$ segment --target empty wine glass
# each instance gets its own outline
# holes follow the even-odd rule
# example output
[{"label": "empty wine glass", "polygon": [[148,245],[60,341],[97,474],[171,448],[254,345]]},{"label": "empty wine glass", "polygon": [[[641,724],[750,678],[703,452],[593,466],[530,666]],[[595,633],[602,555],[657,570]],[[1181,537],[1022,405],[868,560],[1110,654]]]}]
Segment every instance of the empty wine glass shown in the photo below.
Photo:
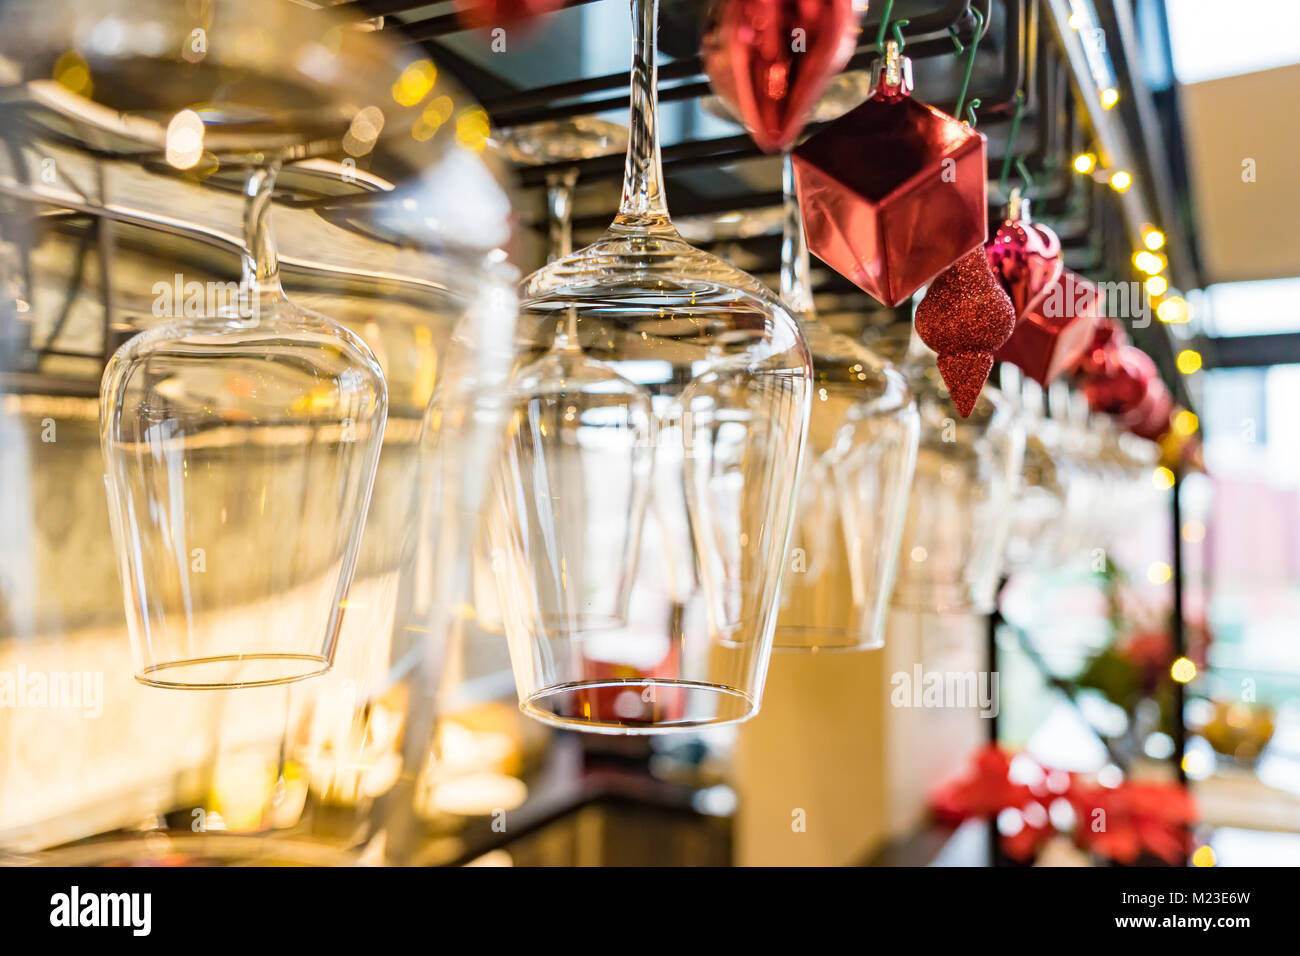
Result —
[{"label": "empty wine glass", "polygon": [[937,613],[988,613],[993,609],[1022,468],[1025,442],[1024,431],[1013,403],[995,387],[987,384],[969,417],[963,418],[956,411],[930,351],[914,332],[903,369],[917,399],[921,417],[920,445],[893,602],[898,608]]},{"label": "empty wine glass", "polygon": [[[532,547],[536,572],[579,581],[574,587],[547,586],[537,591],[542,600],[563,597],[565,602],[541,603],[535,610],[552,627],[599,628],[623,621],[648,488],[654,424],[648,391],[619,376],[611,367],[583,355],[576,333],[576,317],[567,316],[543,359],[517,371],[510,384],[511,446],[503,461],[507,471],[516,469],[555,492],[532,499],[543,511],[531,514],[529,527],[521,532],[521,545]],[[535,166],[570,162],[627,150],[627,128],[596,118],[578,117],[511,128],[496,135],[502,150],[513,162]],[[578,174],[576,166],[547,174],[548,262],[572,253],[572,207]],[[501,560],[484,535],[475,543],[475,608],[477,625],[489,631],[502,631],[496,578]],[[630,511],[623,537],[614,538],[596,517],[606,508],[610,514]],[[601,481],[600,475],[628,464],[628,482],[617,488]],[[505,473],[498,480],[515,482],[522,476]]]},{"label": "empty wine glass", "polygon": [[[593,244],[542,268],[523,282],[520,325],[536,362],[508,441],[498,517],[488,528],[501,559],[502,607],[521,706],[527,713],[550,724],[607,733],[660,733],[746,719],[758,709],[776,622],[776,605],[809,409],[810,359],[796,322],[783,305],[755,279],[685,243],[671,224],[664,201],[656,113],[656,0],[634,0],[631,117],[624,188],[619,213],[606,233]],[[599,536],[613,542],[637,542],[635,562],[567,565],[579,542]],[[628,505],[614,510],[569,498],[600,492],[629,503],[643,462],[652,468],[648,491],[655,522]],[[587,426],[609,445],[562,445],[540,427],[558,427],[573,406],[570,434]],[[576,476],[586,450],[601,450],[599,471]],[[690,584],[677,572],[683,547],[695,570]],[[651,412],[642,428],[637,400],[648,392]],[[634,448],[628,438],[648,438],[651,449]],[[620,589],[628,580],[625,620]]]},{"label": "empty wine glass", "polygon": [[[511,418],[500,480],[507,490],[499,499],[519,504],[512,533],[538,585],[531,592],[536,627],[569,633],[615,628],[624,625],[648,495],[656,428],[649,390],[621,375],[614,367],[583,352],[575,307],[560,315],[547,353],[515,372],[510,389]],[[572,253],[571,205],[578,172],[573,169],[549,175],[547,195],[553,258],[564,258]],[[576,127],[563,136],[556,129],[542,132],[585,153],[581,131]]]},{"label": "empty wine glass", "polygon": [[[343,325],[292,304],[282,292],[269,212],[279,161],[256,166],[247,176],[245,281],[237,305],[216,315],[168,321],[127,341],[106,365],[101,392],[101,437],[111,518],[139,682],[159,687],[222,688],[286,683],[323,673],[332,663],[371,492],[386,419],[387,391],[381,370],[367,346]],[[232,593],[229,577],[216,571],[241,567],[242,593]]]},{"label": "empty wine glass", "polygon": [[798,506],[775,641],[778,648],[813,650],[875,648],[883,645],[885,616],[894,579],[918,443],[919,415],[902,374],[854,339],[834,332],[817,318],[809,278],[809,261],[794,183],[792,164],[787,154],[783,172],[785,221],[782,249],[781,296],[799,318],[813,358],[814,392],[808,441],[805,450]]},{"label": "empty wine glass", "polygon": [[1044,415],[1044,394],[1041,386],[1008,363],[1003,363],[1000,376],[1002,390],[1007,394],[1019,394],[1019,404],[1026,437],[1022,471],[1006,553],[1007,572],[1050,570],[1060,558],[1069,529],[1067,519],[1067,483],[1068,465],[1057,422]]}]

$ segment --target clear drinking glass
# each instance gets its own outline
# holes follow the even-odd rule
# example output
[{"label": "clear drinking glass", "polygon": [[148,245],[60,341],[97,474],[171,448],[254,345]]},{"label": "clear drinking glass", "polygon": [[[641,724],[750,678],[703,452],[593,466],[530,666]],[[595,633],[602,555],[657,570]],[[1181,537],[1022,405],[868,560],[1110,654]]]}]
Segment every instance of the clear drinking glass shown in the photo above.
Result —
[{"label": "clear drinking glass", "polygon": [[[757,280],[683,242],[668,218],[663,192],[656,115],[656,0],[632,2],[634,43],[628,159],[620,212],[598,241],[533,273],[522,285],[520,330],[528,345],[524,363],[552,362],[527,388],[534,406],[519,407],[507,436],[496,516],[488,520],[520,704],[528,714],[550,724],[605,733],[653,733],[744,720],[758,709],[776,622],[776,605],[809,409],[810,359],[795,319]],[[628,561],[604,560],[595,567],[580,542],[600,542],[592,555],[623,555],[625,542],[635,542]],[[639,468],[650,469],[645,512],[631,504]],[[651,428],[640,428],[639,396],[649,395]],[[612,494],[614,507],[571,498]],[[541,427],[571,428],[564,442]],[[576,554],[586,563],[577,569],[568,564]],[[584,372],[572,385],[568,369]]]},{"label": "clear drinking glass", "polygon": [[[1071,530],[1067,508],[1072,463],[1066,453],[1061,429],[1056,421],[1044,414],[1044,392],[1038,383],[1020,374],[1016,367],[1004,364],[1000,375],[1003,393],[1017,394],[1026,436],[1023,466],[1006,553],[1007,572],[1050,570],[1059,561]],[[1075,482],[1075,492],[1083,489]]]},{"label": "clear drinking glass", "polygon": [[[107,364],[101,389],[101,436],[114,539],[119,556],[128,625],[141,682],[161,687],[215,688],[280,684],[318,675],[331,667],[374,479],[387,413],[387,385],[373,354],[354,333],[326,317],[295,306],[282,293],[269,213],[278,162],[249,173],[246,198],[247,298],[225,314],[167,322],[126,342]],[[245,568],[244,593],[235,595],[217,568]],[[235,535],[224,530],[232,521],[245,530]]]},{"label": "clear drinking glass", "polygon": [[917,398],[921,419],[920,445],[893,602],[900,608],[937,613],[988,613],[993,609],[1023,463],[1025,442],[1023,426],[1012,402],[996,388],[986,385],[970,416],[962,419],[953,405],[930,352],[914,333],[903,370]]},{"label": "clear drinking glass", "polygon": [[813,405],[800,482],[799,499],[775,641],[778,649],[845,650],[878,648],[883,645],[885,616],[893,586],[918,445],[919,414],[902,373],[853,338],[837,333],[817,319],[809,278],[809,262],[789,156],[784,161],[785,220],[782,251],[781,297],[799,317],[812,354],[814,377]]}]

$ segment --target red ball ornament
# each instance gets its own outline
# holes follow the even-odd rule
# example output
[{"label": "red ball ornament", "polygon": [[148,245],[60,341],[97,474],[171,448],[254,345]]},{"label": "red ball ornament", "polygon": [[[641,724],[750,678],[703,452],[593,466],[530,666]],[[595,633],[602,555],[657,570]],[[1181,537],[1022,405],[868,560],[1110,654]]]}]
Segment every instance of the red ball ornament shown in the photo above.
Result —
[{"label": "red ball ornament", "polygon": [[457,9],[460,20],[468,28],[474,29],[507,25],[554,11],[564,6],[565,0],[457,0]]},{"label": "red ball ornament", "polygon": [[912,98],[910,61],[900,55],[896,42],[888,42],[884,59],[877,62],[874,91],[868,100],[804,142],[793,153],[796,181],[808,245],[815,255],[885,305],[896,306],[972,250],[981,250],[987,234],[986,187],[986,138],[968,125]]},{"label": "red ball ornament", "polygon": [[[1174,406],[1174,402],[1167,388],[1161,380],[1156,379],[1151,384],[1147,399],[1141,407],[1140,420],[1122,421],[1134,434],[1152,441],[1158,441],[1170,430]],[[1136,409],[1133,418],[1140,418]]]},{"label": "red ball ornament", "polygon": [[853,0],[718,0],[713,8],[710,26],[703,43],[702,59],[713,88],[743,122],[757,145],[766,152],[784,151],[792,145],[805,124],[809,112],[831,80],[849,60],[856,46],[861,15]]},{"label": "red ball ornament", "polygon": [[1083,376],[1082,388],[1090,406],[1094,411],[1123,416],[1135,410],[1147,396],[1152,381],[1158,379],[1158,373],[1153,361],[1142,351],[1130,345],[1123,345],[1116,350],[1101,372]]},{"label": "red ball ornament", "polygon": [[993,365],[995,352],[1005,343],[1015,326],[1015,313],[1010,298],[995,279],[982,249],[975,249],[934,280],[915,312],[915,327],[922,341],[938,354],[937,365],[953,401],[962,417],[970,416]]},{"label": "red ball ornament", "polygon": [[1076,371],[1081,377],[1104,376],[1113,373],[1119,347],[1127,344],[1127,336],[1122,328],[1115,320],[1108,317],[1099,317],[1096,321],[1091,341],[1083,351],[1076,364]]}]

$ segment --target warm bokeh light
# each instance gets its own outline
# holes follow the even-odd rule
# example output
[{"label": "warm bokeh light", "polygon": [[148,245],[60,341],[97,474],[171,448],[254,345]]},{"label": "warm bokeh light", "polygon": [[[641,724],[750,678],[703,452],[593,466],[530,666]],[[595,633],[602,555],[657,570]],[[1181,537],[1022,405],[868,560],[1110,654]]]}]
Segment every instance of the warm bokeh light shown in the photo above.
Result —
[{"label": "warm bokeh light", "polygon": [[431,61],[426,59],[413,62],[406,67],[392,88],[393,99],[401,106],[412,107],[419,103],[432,89],[436,81],[437,69]]},{"label": "warm bokeh light", "polygon": [[1167,490],[1173,487],[1175,481],[1175,477],[1173,471],[1167,467],[1162,465],[1155,468],[1152,473],[1152,485],[1158,490]]},{"label": "warm bokeh light", "polygon": [[1149,275],[1154,275],[1163,271],[1166,264],[1164,257],[1148,251],[1143,250],[1135,253],[1133,257],[1133,262],[1136,268]]},{"label": "warm bokeh light", "polygon": [[1168,324],[1184,324],[1189,321],[1190,311],[1186,300],[1178,296],[1174,296],[1163,302],[1157,307],[1157,316],[1159,320]]},{"label": "warm bokeh light", "polygon": [[1111,109],[1118,103],[1120,96],[1119,91],[1113,87],[1109,87],[1100,91],[1100,101],[1103,108],[1107,110]]},{"label": "warm bokeh light", "polygon": [[1073,168],[1079,173],[1084,174],[1091,173],[1095,168],[1097,164],[1097,157],[1091,153],[1085,152],[1077,155],[1073,161]]},{"label": "warm bokeh light", "polygon": [[1132,184],[1132,177],[1126,170],[1116,170],[1111,174],[1109,182],[1112,188],[1119,192],[1125,192]]},{"label": "warm bokeh light", "polygon": [[1146,290],[1150,296],[1157,297],[1162,295],[1168,290],[1168,282],[1163,276],[1155,275],[1147,279],[1145,284]]},{"label": "warm bokeh light", "polygon": [[1165,244],[1165,236],[1160,230],[1153,228],[1148,228],[1143,237],[1144,243],[1149,250],[1156,251],[1162,248]]},{"label": "warm bokeh light", "polygon": [[1155,561],[1149,567],[1147,573],[1148,580],[1153,584],[1159,585],[1164,584],[1170,581],[1172,577],[1172,570],[1168,564],[1162,561]]},{"label": "warm bokeh light", "polygon": [[1196,677],[1197,673],[1197,669],[1194,663],[1189,659],[1185,657],[1180,657],[1175,660],[1171,666],[1170,671],[1172,678],[1179,683],[1188,683]]},{"label": "warm bokeh light", "polygon": [[1175,433],[1184,437],[1189,437],[1199,429],[1199,418],[1195,413],[1187,409],[1183,409],[1178,411],[1174,417],[1172,424]]},{"label": "warm bokeh light", "polygon": [[1202,357],[1200,353],[1194,349],[1184,349],[1177,354],[1176,363],[1179,372],[1185,375],[1190,375],[1195,373],[1202,368]]},{"label": "warm bokeh light", "polygon": [[1201,521],[1188,521],[1183,525],[1182,532],[1183,539],[1189,543],[1198,543],[1204,540],[1206,533],[1206,527]]},{"label": "warm bokeh light", "polygon": [[1212,867],[1216,865],[1216,856],[1212,848],[1208,845],[1202,845],[1195,850],[1191,859],[1193,866],[1200,867]]},{"label": "warm bokeh light", "polygon": [[187,109],[176,113],[168,124],[165,140],[165,157],[168,164],[178,169],[189,169],[198,164],[203,155],[204,133],[204,123],[197,113]]}]

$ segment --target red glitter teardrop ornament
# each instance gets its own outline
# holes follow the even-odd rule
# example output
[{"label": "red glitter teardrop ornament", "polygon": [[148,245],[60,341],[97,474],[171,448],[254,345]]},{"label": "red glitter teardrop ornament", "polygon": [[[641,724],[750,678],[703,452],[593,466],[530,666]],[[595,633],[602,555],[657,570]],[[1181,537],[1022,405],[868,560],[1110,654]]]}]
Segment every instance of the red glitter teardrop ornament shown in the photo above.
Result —
[{"label": "red glitter teardrop ornament", "polygon": [[965,418],[971,413],[992,368],[995,352],[1006,342],[1015,326],[1015,310],[1008,295],[994,277],[983,249],[976,248],[935,279],[916,310],[915,327],[922,341],[938,354],[937,365],[958,412]]},{"label": "red glitter teardrop ornament", "polygon": [[747,127],[755,143],[767,153],[787,150],[800,134],[811,108],[833,78],[849,60],[855,50],[862,11],[855,8],[854,0],[718,0],[713,7],[710,27],[703,44],[702,59],[713,88]]}]

